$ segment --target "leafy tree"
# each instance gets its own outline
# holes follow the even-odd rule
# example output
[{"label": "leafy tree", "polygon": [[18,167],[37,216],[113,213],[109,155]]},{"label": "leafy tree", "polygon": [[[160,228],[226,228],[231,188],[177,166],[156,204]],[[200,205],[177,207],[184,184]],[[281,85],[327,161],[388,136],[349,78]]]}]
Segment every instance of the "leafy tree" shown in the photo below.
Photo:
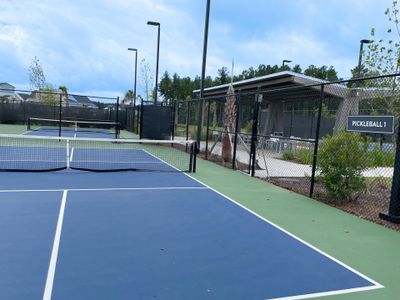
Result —
[{"label": "leafy tree", "polygon": [[50,84],[46,84],[46,86],[40,90],[41,98],[42,102],[45,104],[50,105],[54,105],[59,104],[60,98],[58,91],[51,85]]},{"label": "leafy tree", "polygon": [[374,42],[368,45],[368,52],[366,55],[366,64],[371,71],[375,71],[380,74],[392,74],[398,72],[400,64],[399,57],[400,59],[400,34],[399,21],[400,23],[399,14],[399,5],[397,0],[393,0],[391,7],[386,9],[385,14],[386,15],[390,25],[388,27],[387,31],[389,38],[385,40],[377,37],[375,28],[371,28],[371,38]]},{"label": "leafy tree", "polygon": [[30,83],[32,89],[40,90],[45,87],[46,83],[46,78],[41,64],[38,58],[35,56],[32,60],[28,70],[28,72]]},{"label": "leafy tree", "polygon": [[[193,91],[199,89],[201,80],[199,76],[194,77],[194,79],[187,77],[181,77],[176,73],[171,76],[168,72],[164,72],[159,85],[159,91],[161,96],[168,101],[177,99],[182,100],[193,99],[194,96]],[[295,65],[292,70],[288,65],[283,67],[276,65],[271,66],[271,65],[260,64],[257,68],[250,67],[246,70],[243,70],[241,74],[233,76],[233,82],[267,75],[286,70],[287,71],[291,70],[298,73],[302,73],[301,65]],[[319,67],[312,65],[304,71],[308,74],[307,75],[327,80],[337,80],[337,73],[333,66],[329,67],[325,66]],[[205,88],[223,84],[230,83],[231,77],[227,68],[228,67],[223,67],[218,70],[218,74],[214,79],[210,76],[205,77]]]},{"label": "leafy tree", "polygon": [[167,100],[171,100],[174,99],[174,91],[172,85],[172,81],[169,75],[168,71],[165,71],[160,81],[159,86],[159,90],[160,94],[163,98]]},{"label": "leafy tree", "polygon": [[337,73],[334,67],[332,66],[329,67],[327,66],[316,67],[315,65],[311,65],[306,69],[304,71],[304,75],[305,75],[317,78],[324,80],[333,81],[338,79]]},{"label": "leafy tree", "polygon": [[[400,31],[399,24],[400,20],[399,11],[399,4],[397,0],[393,0],[391,7],[386,9],[385,14],[389,23],[387,31],[388,37],[386,40],[378,37],[375,28],[371,28],[371,37],[372,43],[368,45],[368,51],[365,56],[365,64],[367,69],[366,75],[375,75],[394,74],[399,72],[400,68]],[[393,93],[391,97],[382,97],[376,101],[379,103],[386,102],[382,107],[386,107],[389,112],[393,113],[398,117],[400,117],[400,98],[397,96],[400,91],[399,83],[397,77],[392,78],[388,78],[366,82],[365,84],[371,87],[390,88]],[[377,107],[377,103],[373,106]]]},{"label": "leafy tree", "polygon": [[215,84],[218,85],[226,84],[230,82],[231,80],[227,67],[223,67],[220,69],[218,69],[218,75],[215,79]]},{"label": "leafy tree", "polygon": [[298,73],[300,73],[301,75],[302,71],[302,70],[299,64],[297,64],[293,67],[292,71]]},{"label": "leafy tree", "polygon": [[149,101],[152,92],[153,88],[153,78],[151,74],[151,69],[149,63],[144,59],[142,59],[140,63],[140,69],[141,77],[140,75],[142,85],[144,89],[146,100]]}]

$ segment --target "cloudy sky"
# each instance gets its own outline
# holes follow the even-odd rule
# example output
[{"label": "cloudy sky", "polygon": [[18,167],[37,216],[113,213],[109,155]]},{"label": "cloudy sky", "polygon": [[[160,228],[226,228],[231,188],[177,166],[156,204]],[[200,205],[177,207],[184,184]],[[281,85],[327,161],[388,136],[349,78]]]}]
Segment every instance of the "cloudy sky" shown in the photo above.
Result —
[{"label": "cloudy sky", "polygon": [[[55,86],[66,85],[71,92],[83,94],[120,96],[133,85],[134,53],[127,51],[127,47],[139,48],[139,61],[145,58],[154,74],[155,68],[157,33],[156,27],[146,25],[148,19],[161,22],[160,75],[165,71],[191,77],[201,73],[202,49],[206,0],[31,0],[0,0],[0,82],[8,82],[22,89],[29,88],[28,69],[33,57],[38,57],[43,66],[47,80]],[[388,25],[384,12],[391,4],[391,0],[212,0],[209,33],[207,75],[215,76],[222,66],[230,67],[234,58],[236,74],[251,66],[256,67],[260,64],[281,64],[282,59],[289,59],[305,68],[310,64],[334,66],[342,77],[350,77],[350,71],[357,63],[360,38],[369,38],[371,28],[375,26],[378,36],[384,36]],[[144,93],[141,82],[138,77],[138,94]]]}]

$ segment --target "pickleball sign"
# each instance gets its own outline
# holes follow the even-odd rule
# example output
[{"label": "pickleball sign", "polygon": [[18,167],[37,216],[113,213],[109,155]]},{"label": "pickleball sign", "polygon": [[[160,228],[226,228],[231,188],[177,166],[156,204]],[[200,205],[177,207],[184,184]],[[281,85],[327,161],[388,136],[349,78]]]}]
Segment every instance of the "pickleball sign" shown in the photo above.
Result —
[{"label": "pickleball sign", "polygon": [[352,116],[348,116],[347,123],[347,131],[360,132],[374,133],[389,134],[394,134],[394,116],[373,116],[357,115]]}]

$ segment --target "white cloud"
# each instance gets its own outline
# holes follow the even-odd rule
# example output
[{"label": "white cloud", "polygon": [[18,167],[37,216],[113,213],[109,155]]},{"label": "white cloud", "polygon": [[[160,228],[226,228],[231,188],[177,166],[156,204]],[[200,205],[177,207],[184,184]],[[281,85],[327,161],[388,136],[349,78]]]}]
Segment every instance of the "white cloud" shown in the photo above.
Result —
[{"label": "white cloud", "polygon": [[[27,84],[27,70],[32,58],[37,55],[43,64],[48,80],[56,85],[66,85],[73,91],[121,94],[132,86],[133,53],[127,51],[127,47],[139,48],[139,61],[144,57],[154,72],[155,66],[157,32],[155,27],[145,25],[149,19],[161,22],[160,69],[160,78],[164,70],[184,76],[193,76],[201,73],[205,4],[201,6],[188,0],[103,0],[93,1],[71,0],[43,0],[39,1],[23,0],[14,1],[1,0],[0,5],[0,49],[0,64],[3,70],[0,81],[9,81],[22,86]],[[235,74],[240,73],[242,69],[261,64],[280,64],[283,59],[290,59],[304,68],[311,64],[322,65],[333,65],[340,72],[340,76],[346,76],[355,64],[358,40],[368,34],[370,27],[378,26],[378,30],[385,28],[383,10],[390,5],[390,0],[377,1],[369,0],[349,0],[325,1],[299,0],[287,6],[279,21],[270,21],[285,3],[274,3],[275,12],[267,10],[272,4],[264,0],[258,0],[259,10],[242,12],[243,1],[223,1],[212,5],[228,5],[236,14],[228,18],[220,11],[211,11],[207,68],[207,75],[215,76],[219,68],[226,66],[230,69],[232,59],[236,60]]]}]

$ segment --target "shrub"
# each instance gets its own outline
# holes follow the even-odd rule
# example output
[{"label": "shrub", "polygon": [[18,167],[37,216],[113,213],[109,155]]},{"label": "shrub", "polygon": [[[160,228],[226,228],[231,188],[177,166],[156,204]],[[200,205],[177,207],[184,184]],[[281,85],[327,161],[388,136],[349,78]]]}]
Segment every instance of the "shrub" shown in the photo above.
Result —
[{"label": "shrub", "polygon": [[386,152],[379,150],[373,150],[368,153],[369,157],[369,163],[370,167],[393,167],[395,159],[395,153],[393,152]]},{"label": "shrub", "polygon": [[343,201],[351,200],[352,193],[363,190],[365,186],[362,172],[368,168],[368,149],[369,139],[363,137],[359,134],[354,134],[343,130],[333,137],[326,137],[322,139],[320,149],[318,155],[318,162],[317,166],[319,171],[319,180],[326,188],[330,198]]},{"label": "shrub", "polygon": [[283,151],[282,158],[284,160],[290,161],[295,159],[295,156],[293,151],[285,151],[284,153]]},{"label": "shrub", "polygon": [[301,149],[295,152],[296,159],[302,163],[303,164],[311,165],[313,162],[313,151],[309,150]]},{"label": "shrub", "polygon": [[283,160],[294,161],[303,164],[311,165],[313,161],[313,151],[302,149],[301,149],[294,151],[290,150],[283,152],[282,157]]}]

